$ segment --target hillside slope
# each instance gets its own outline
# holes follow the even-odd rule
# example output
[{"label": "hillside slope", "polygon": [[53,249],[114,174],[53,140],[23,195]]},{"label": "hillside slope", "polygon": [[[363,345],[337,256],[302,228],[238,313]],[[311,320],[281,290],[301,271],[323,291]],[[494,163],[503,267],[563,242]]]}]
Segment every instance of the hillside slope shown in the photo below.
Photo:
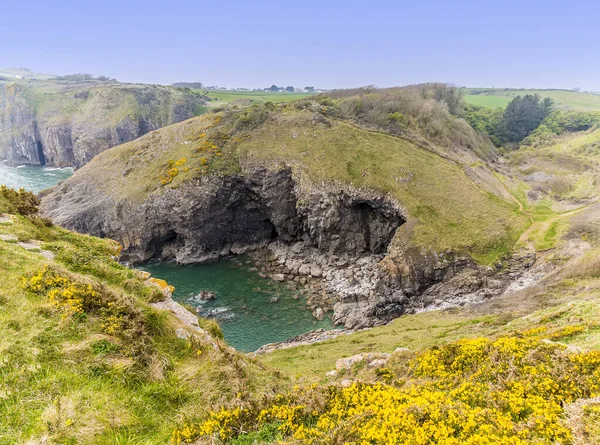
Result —
[{"label": "hillside slope", "polygon": [[83,82],[54,80],[29,80],[17,79],[9,81],[0,81],[0,160],[13,165],[29,164],[61,167],[68,166],[80,167],[99,153],[111,147],[134,139],[150,131],[191,117],[200,113],[207,99],[193,92],[160,86],[123,84],[93,81]]},{"label": "hillside slope", "polygon": [[[126,247],[121,259],[175,258],[182,262],[204,260],[267,244],[265,263],[281,269],[285,279],[305,279],[316,294],[319,281],[340,293],[334,312],[346,321],[392,322],[320,343],[279,350],[253,358],[243,357],[202,334],[200,343],[177,338],[196,332],[151,303],[162,297],[145,276],[114,262],[118,244],[54,227],[30,212],[32,196],[3,191],[0,200],[0,270],[6,271],[0,286],[0,356],[7,357],[0,365],[0,442],[123,444],[247,444],[382,443],[463,444],[597,444],[600,433],[600,214],[597,195],[598,130],[562,135],[544,146],[524,147],[497,159],[457,120],[440,109],[434,113],[450,121],[415,125],[408,110],[400,127],[387,110],[364,116],[346,108],[346,117],[338,114],[354,97],[321,104],[312,101],[276,108],[271,106],[209,114],[167,127],[101,154],[43,200],[44,211],[65,226],[121,240]],[[514,260],[535,257],[536,263],[520,269]],[[388,129],[375,125],[382,115]],[[217,336],[217,328],[199,322]]]},{"label": "hillside slope", "polygon": [[[278,351],[259,358],[265,365],[235,352],[218,339],[218,328],[199,319],[213,337],[157,307],[169,301],[167,284],[114,262],[120,246],[115,242],[77,234],[53,226],[35,214],[35,197],[0,187],[0,263],[3,273],[0,289],[0,443],[123,445],[228,443],[226,444],[395,443],[401,440],[426,444],[493,443],[537,444],[550,442],[596,444],[600,427],[600,356],[598,352],[598,261],[577,262],[566,275],[548,277],[551,285],[478,307],[406,316],[387,326],[340,337],[325,343]],[[370,354],[348,357],[362,351]]]},{"label": "hillside slope", "polygon": [[[218,337],[219,331],[210,323],[206,325],[214,337],[197,327],[185,323],[163,307],[174,307],[185,316],[186,310],[171,303],[167,283],[148,278],[144,273],[124,267],[115,261],[120,248],[116,242],[76,234],[51,225],[35,214],[35,198],[26,192],[18,193],[2,187],[0,191],[0,267],[2,274],[0,285],[0,444],[166,444],[176,424],[182,424],[190,412],[201,412],[233,399],[241,392],[247,397],[260,395],[280,386],[282,382],[225,345]],[[186,317],[194,322],[195,316],[188,312]]]}]

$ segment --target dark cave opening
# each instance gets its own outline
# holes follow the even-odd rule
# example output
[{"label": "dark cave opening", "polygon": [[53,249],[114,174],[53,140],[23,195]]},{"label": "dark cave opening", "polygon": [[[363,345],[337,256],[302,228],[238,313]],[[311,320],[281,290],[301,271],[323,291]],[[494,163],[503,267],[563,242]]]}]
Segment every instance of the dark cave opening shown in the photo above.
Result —
[{"label": "dark cave opening", "polygon": [[43,145],[42,145],[41,141],[36,141],[36,147],[39,161],[41,166],[45,166],[46,165],[46,161],[45,156],[43,149]]}]

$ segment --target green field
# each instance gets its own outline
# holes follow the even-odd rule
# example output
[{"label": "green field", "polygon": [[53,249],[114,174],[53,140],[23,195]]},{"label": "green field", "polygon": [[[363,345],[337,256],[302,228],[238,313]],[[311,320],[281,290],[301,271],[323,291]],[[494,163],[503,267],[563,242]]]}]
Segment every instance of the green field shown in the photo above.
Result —
[{"label": "green field", "polygon": [[308,97],[315,93],[283,93],[265,92],[243,91],[219,90],[194,90],[205,93],[209,97],[214,100],[213,105],[226,104],[238,100],[249,100],[255,103],[263,103],[270,101],[275,103],[282,102],[287,102]]},{"label": "green field", "polygon": [[530,94],[538,94],[543,97],[549,97],[555,101],[560,108],[567,109],[585,111],[596,111],[600,110],[600,95],[563,90],[527,90],[505,89],[467,88],[463,90],[465,102],[475,105],[493,108],[500,107],[505,107],[515,96]]},{"label": "green field", "polygon": [[0,76],[5,77],[12,80],[17,79],[17,76],[21,76],[26,79],[31,80],[31,79],[40,80],[46,80],[51,79],[55,77],[54,75],[43,74],[34,72],[25,68],[0,68]]}]

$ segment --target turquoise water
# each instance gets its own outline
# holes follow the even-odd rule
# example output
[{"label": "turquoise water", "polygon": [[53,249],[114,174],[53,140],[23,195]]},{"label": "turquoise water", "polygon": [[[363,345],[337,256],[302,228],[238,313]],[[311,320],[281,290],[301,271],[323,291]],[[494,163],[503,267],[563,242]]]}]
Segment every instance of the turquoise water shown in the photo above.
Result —
[{"label": "turquoise water", "polygon": [[17,189],[22,187],[33,192],[37,193],[42,190],[57,185],[59,181],[67,179],[73,174],[73,169],[69,168],[51,168],[36,166],[25,166],[13,167],[0,163],[0,183],[8,186]]},{"label": "turquoise water", "polygon": [[[281,283],[262,278],[254,271],[250,270],[251,265],[245,257],[223,259],[216,263],[205,265],[178,266],[172,263],[153,263],[142,267],[154,276],[165,280],[175,287],[174,299],[201,309],[200,315],[218,320],[225,337],[230,345],[241,351],[247,352],[255,350],[265,344],[280,341],[319,328],[332,329],[334,324],[328,319],[317,321],[307,308],[304,298]],[[205,290],[216,292],[215,300],[203,303],[196,298],[199,292]],[[278,302],[271,302],[272,298],[278,298]]]}]

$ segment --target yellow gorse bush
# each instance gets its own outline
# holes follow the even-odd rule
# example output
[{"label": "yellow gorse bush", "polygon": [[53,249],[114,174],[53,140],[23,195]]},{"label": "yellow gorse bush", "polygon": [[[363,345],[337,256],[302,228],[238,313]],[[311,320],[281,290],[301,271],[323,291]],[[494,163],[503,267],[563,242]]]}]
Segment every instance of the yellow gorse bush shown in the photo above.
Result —
[{"label": "yellow gorse bush", "polygon": [[210,414],[207,420],[196,425],[188,425],[173,432],[173,443],[190,443],[202,436],[215,436],[224,442],[245,433],[275,427],[279,434],[298,443],[315,444],[406,444],[414,445],[437,444],[445,445],[480,444],[571,444],[572,433],[563,421],[564,406],[577,400],[600,395],[600,351],[572,353],[563,345],[521,335],[512,335],[496,339],[480,338],[463,340],[428,349],[405,360],[391,361],[386,371],[377,376],[381,381],[368,384],[356,382],[349,387],[323,386],[305,388],[261,402],[263,406],[243,405]]},{"label": "yellow gorse bush", "polygon": [[83,316],[92,311],[97,311],[102,320],[101,327],[105,333],[112,335],[119,333],[124,326],[127,313],[126,308],[118,303],[114,297],[105,293],[88,283],[82,283],[47,266],[45,266],[36,272],[28,276],[22,277],[22,285],[24,289],[46,298],[47,303],[61,312],[62,320],[75,316]]},{"label": "yellow gorse bush", "polygon": [[67,318],[73,315],[83,315],[87,308],[98,305],[101,301],[100,294],[94,289],[92,285],[76,282],[65,276],[59,274],[45,266],[34,274],[29,277],[22,277],[22,284],[25,289],[40,295],[45,295],[48,303],[62,312],[62,317]]}]

